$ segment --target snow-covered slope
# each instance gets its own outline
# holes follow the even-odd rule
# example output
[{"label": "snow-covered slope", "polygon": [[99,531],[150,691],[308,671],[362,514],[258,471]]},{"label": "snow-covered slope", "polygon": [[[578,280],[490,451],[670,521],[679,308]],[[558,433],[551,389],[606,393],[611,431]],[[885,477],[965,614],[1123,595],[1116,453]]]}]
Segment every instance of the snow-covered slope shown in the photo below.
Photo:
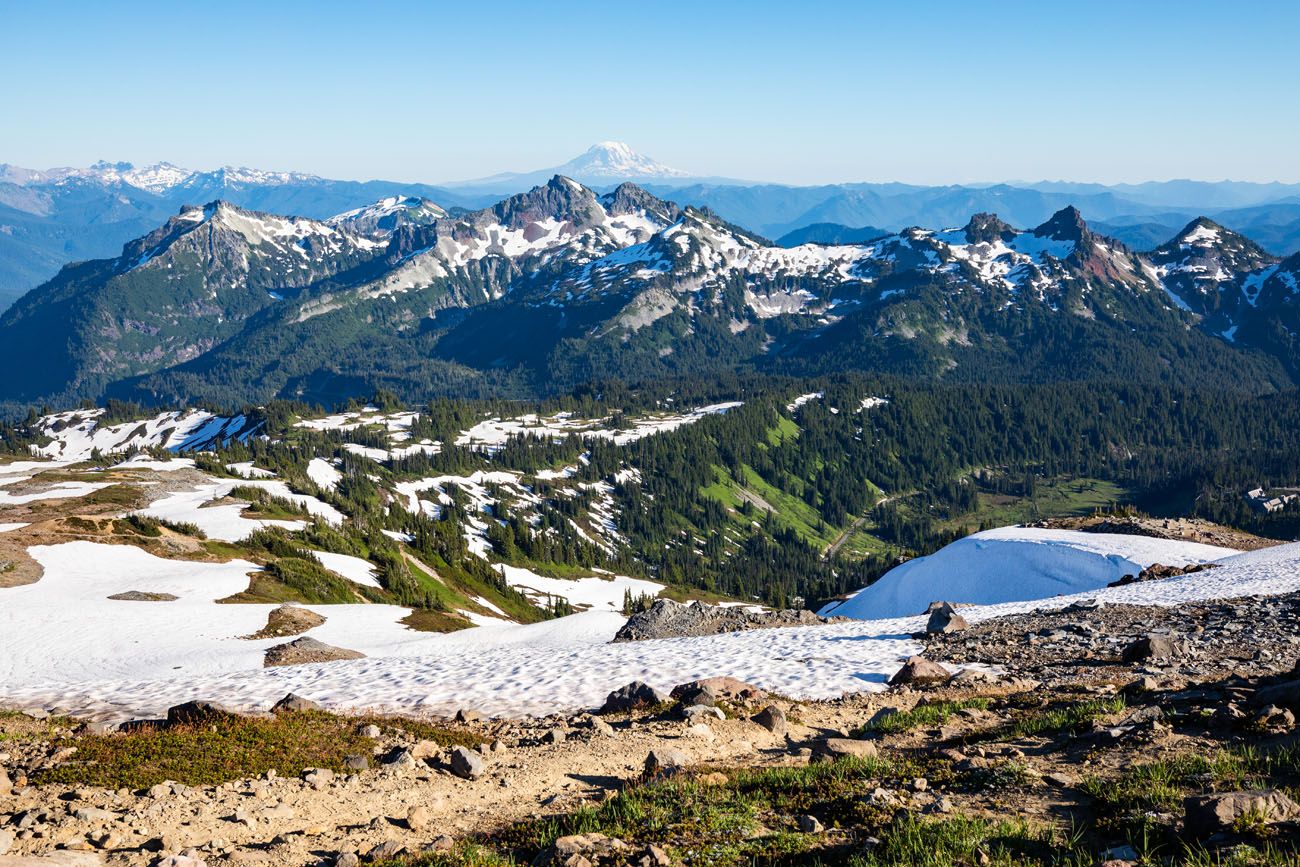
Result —
[{"label": "snow-covered slope", "polygon": [[956,603],[988,604],[1039,599],[1102,588],[1126,574],[1135,574],[1155,563],[1176,566],[1215,561],[1238,553],[1230,549],[1194,543],[1127,535],[1016,527],[1008,527],[981,532],[955,542],[926,557],[920,557],[900,565],[844,602],[827,605],[820,613],[867,619],[921,614],[932,601],[944,600]]},{"label": "snow-covered slope", "polygon": [[[76,542],[31,550],[47,571],[39,583],[0,591],[0,700],[17,706],[61,707],[119,718],[161,713],[168,705],[198,696],[242,708],[265,708],[291,690],[333,708],[445,712],[468,706],[490,713],[543,713],[598,705],[609,691],[635,678],[665,689],[690,679],[727,674],[794,697],[821,698],[879,688],[920,645],[906,636],[924,626],[919,616],[641,642],[609,643],[624,620],[614,612],[597,610],[532,625],[495,624],[448,634],[415,633],[398,623],[407,610],[385,605],[311,606],[328,621],[307,633],[327,643],[364,651],[369,659],[265,669],[260,652],[280,639],[249,641],[239,638],[263,626],[270,605],[212,605],[210,600],[241,588],[250,563],[200,564],[165,561],[128,547]],[[1164,604],[1300,591],[1300,543],[1226,557],[1219,569],[1070,596],[962,609],[971,622],[1094,598],[1103,603]],[[131,589],[171,592],[182,598],[172,603],[112,602],[106,596]],[[1110,551],[1121,560],[1139,552]]]},{"label": "snow-covered slope", "polygon": [[261,425],[243,415],[221,416],[199,410],[165,412],[151,418],[104,425],[100,422],[104,409],[67,411],[42,417],[37,426],[39,431],[50,438],[50,442],[33,448],[33,454],[60,461],[75,462],[89,460],[96,451],[104,454],[123,453],[151,448],[163,448],[173,451],[201,450],[232,441],[246,441]]}]

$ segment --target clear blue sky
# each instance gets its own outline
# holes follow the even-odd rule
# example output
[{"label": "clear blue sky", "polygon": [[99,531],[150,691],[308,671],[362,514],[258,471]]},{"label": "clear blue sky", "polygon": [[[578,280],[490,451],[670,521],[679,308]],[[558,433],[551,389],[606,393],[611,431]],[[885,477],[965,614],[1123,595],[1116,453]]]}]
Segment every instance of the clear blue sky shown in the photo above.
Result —
[{"label": "clear blue sky", "polygon": [[195,169],[228,164],[309,171],[332,177],[440,181],[556,166],[601,139],[619,139],[665,163],[696,173],[796,183],[866,180],[932,183],[1045,178],[1111,182],[1178,178],[1300,181],[1300,5],[1293,2],[904,2],[622,2],[322,2],[123,3],[0,0],[0,161],[28,166],[83,165],[101,158],[146,163],[165,159]]}]

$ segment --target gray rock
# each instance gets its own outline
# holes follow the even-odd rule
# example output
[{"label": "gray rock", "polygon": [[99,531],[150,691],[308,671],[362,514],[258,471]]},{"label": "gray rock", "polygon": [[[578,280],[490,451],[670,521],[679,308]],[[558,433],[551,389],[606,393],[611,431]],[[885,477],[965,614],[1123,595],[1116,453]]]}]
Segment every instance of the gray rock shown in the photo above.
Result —
[{"label": "gray rock", "polygon": [[1184,800],[1185,815],[1184,828],[1186,833],[1199,837],[1203,837],[1231,828],[1238,819],[1247,815],[1258,816],[1267,824],[1283,821],[1300,816],[1300,807],[1285,794],[1276,790],[1257,790],[1220,793],[1189,797]]},{"label": "gray rock", "polygon": [[906,684],[915,685],[923,685],[946,682],[950,676],[948,670],[941,665],[919,656],[914,656],[909,658],[898,672],[889,680],[889,684],[900,685]]},{"label": "gray rock", "polygon": [[377,725],[371,724],[360,726],[359,732],[363,737],[372,738],[377,738],[381,736],[381,730]]},{"label": "gray rock", "polygon": [[343,763],[346,768],[353,771],[364,771],[369,769],[370,765],[369,759],[367,756],[356,754],[358,755],[350,755],[344,758]]},{"label": "gray rock", "polygon": [[634,681],[611,692],[601,708],[600,713],[622,712],[659,705],[667,702],[670,698],[644,682]]},{"label": "gray rock", "polygon": [[844,621],[846,618],[823,618],[808,610],[752,611],[740,606],[715,606],[696,602],[685,604],[666,599],[659,599],[648,609],[633,615],[619,631],[612,641],[621,642],[677,637],[703,636],[765,628],[810,625]]},{"label": "gray rock", "polygon": [[821,834],[824,830],[824,826],[817,818],[811,815],[801,815],[798,820],[798,827],[801,832],[809,834]]},{"label": "gray rock", "polygon": [[462,746],[452,748],[450,763],[452,772],[463,779],[474,780],[482,776],[486,771],[486,765],[482,757]]},{"label": "gray rock", "polygon": [[1126,663],[1141,662],[1151,662],[1158,663],[1167,662],[1183,655],[1183,649],[1181,645],[1169,636],[1157,635],[1148,635],[1134,641],[1124,648],[1121,659]]},{"label": "gray rock", "polygon": [[166,725],[204,725],[229,720],[238,716],[236,713],[216,703],[203,700],[195,700],[171,707],[167,710]]},{"label": "gray rock", "polygon": [[458,710],[454,718],[454,722],[463,723],[481,722],[485,719],[479,711],[463,708]]},{"label": "gray rock", "polygon": [[305,664],[312,664],[336,661],[361,659],[365,658],[365,653],[329,645],[309,636],[303,636],[290,642],[272,647],[266,650],[264,656],[264,667],[278,667]]},{"label": "gray rock", "polygon": [[670,696],[684,706],[705,706],[712,707],[717,705],[718,697],[712,688],[701,684],[694,683],[677,686],[672,692]]},{"label": "gray rock", "polygon": [[117,814],[111,811],[92,807],[84,807],[77,809],[74,813],[74,817],[77,821],[88,822],[103,822],[116,820],[118,818]]},{"label": "gray rock", "polygon": [[379,861],[393,859],[405,851],[405,847],[401,842],[389,839],[382,842],[371,848],[367,854],[367,860],[372,861]]},{"label": "gray rock", "polygon": [[942,602],[931,606],[931,613],[925,630],[930,634],[947,634],[964,630],[969,628],[968,622],[959,614],[950,602]]},{"label": "gray rock", "polygon": [[317,789],[322,789],[335,779],[334,772],[326,768],[308,768],[303,773],[303,779],[307,784],[312,786]]},{"label": "gray rock", "polygon": [[695,723],[713,720],[726,720],[724,712],[715,706],[697,704],[680,708],[681,716],[689,723]]},{"label": "gray rock", "polygon": [[752,721],[766,729],[778,738],[782,737],[786,734],[788,726],[785,713],[778,707],[774,705],[769,705],[752,717]]},{"label": "gray rock", "polygon": [[273,713],[303,712],[308,711],[318,711],[322,709],[321,705],[311,700],[289,692],[271,708]]},{"label": "gray rock", "polygon": [[613,727],[602,719],[598,717],[592,717],[588,723],[593,733],[599,736],[610,737],[615,735],[615,731]]},{"label": "gray rock", "polygon": [[354,852],[344,852],[336,856],[334,860],[334,867],[358,867],[360,860],[359,856]]},{"label": "gray rock", "polygon": [[408,828],[413,831],[419,832],[427,828],[431,820],[431,816],[429,810],[425,807],[421,805],[414,805],[408,811],[405,820]]}]

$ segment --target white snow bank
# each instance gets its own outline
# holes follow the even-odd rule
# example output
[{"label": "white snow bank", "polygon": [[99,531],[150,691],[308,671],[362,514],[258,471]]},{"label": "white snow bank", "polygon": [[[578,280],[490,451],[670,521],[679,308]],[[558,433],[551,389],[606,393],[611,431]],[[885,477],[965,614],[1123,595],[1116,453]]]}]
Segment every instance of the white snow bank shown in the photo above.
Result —
[{"label": "white snow bank", "polygon": [[202,484],[195,490],[170,493],[138,512],[143,515],[179,522],[193,523],[205,532],[209,538],[226,541],[240,541],[259,528],[273,526],[293,530],[303,529],[305,521],[294,520],[251,519],[243,517],[244,503],[235,503],[213,506],[211,502],[226,496],[236,487],[257,487],[268,491],[272,496],[293,501],[305,507],[309,513],[335,525],[340,525],[345,517],[331,506],[314,497],[292,493],[286,484],[280,481],[262,480],[241,481],[233,480],[214,480],[208,484]]},{"label": "white snow bank", "polygon": [[[117,717],[161,713],[168,705],[198,696],[246,709],[265,708],[291,690],[336,709],[448,712],[467,705],[488,713],[543,713],[598,705],[609,691],[636,678],[663,689],[699,677],[728,674],[795,697],[823,698],[880,688],[908,656],[922,649],[909,635],[924,627],[920,616],[655,641],[609,644],[624,618],[612,612],[596,610],[538,624],[518,625],[483,618],[484,626],[444,635],[408,631],[397,623],[406,609],[377,605],[310,606],[329,619],[308,634],[328,643],[365,652],[368,659],[270,669],[261,668],[261,650],[277,640],[250,642],[233,637],[260,629],[271,606],[209,604],[190,612],[184,598],[202,586],[204,599],[221,595],[244,579],[235,564],[167,563],[131,548],[77,543],[31,550],[46,569],[46,578],[25,587],[0,590],[0,701],[16,706],[65,708]],[[1048,599],[968,607],[962,614],[972,622],[1091,599],[1107,603],[1171,605],[1202,600],[1300,592],[1300,542],[1225,558],[1219,568],[1172,578]],[[125,589],[164,589],[184,597],[177,603],[100,603],[103,595]]]},{"label": "white snow bank", "polygon": [[142,454],[115,465],[110,469],[119,470],[140,469],[161,472],[168,472],[192,469],[195,465],[193,459],[187,458],[175,458],[168,460],[157,460]]},{"label": "white snow bank", "polygon": [[354,583],[377,588],[381,588],[375,567],[367,561],[354,556],[329,552],[313,551],[313,556],[327,569]]},{"label": "white snow bank", "polygon": [[601,577],[597,576],[575,579],[557,579],[545,577],[523,568],[500,564],[495,567],[499,570],[510,586],[525,593],[537,601],[543,601],[548,596],[565,598],[576,607],[587,607],[600,610],[621,611],[625,592],[655,596],[663,589],[663,585],[650,581],[623,576]]},{"label": "white snow bank", "polygon": [[14,531],[30,525],[27,523],[23,523],[0,523],[0,533]]},{"label": "white snow bank", "polygon": [[312,459],[308,464],[306,472],[309,478],[323,489],[334,490],[343,475],[329,462],[318,457]]},{"label": "white snow bank", "polygon": [[1101,588],[1127,574],[1134,574],[1155,563],[1177,566],[1214,561],[1238,552],[1232,549],[1187,542],[1129,535],[1018,527],[1007,527],[977,533],[955,542],[926,557],[920,557],[900,565],[844,602],[827,605],[820,613],[867,619],[920,614],[932,601],[985,604],[1049,598],[1053,596]]}]

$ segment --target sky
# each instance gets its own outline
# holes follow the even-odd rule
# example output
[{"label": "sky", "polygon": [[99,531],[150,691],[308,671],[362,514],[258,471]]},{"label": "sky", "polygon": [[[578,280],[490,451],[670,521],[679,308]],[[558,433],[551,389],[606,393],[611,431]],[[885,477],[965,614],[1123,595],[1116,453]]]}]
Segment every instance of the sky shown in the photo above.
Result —
[{"label": "sky", "polygon": [[600,140],[620,140],[664,163],[697,174],[796,184],[886,180],[928,184],[1051,179],[1111,183],[1180,178],[1300,182],[1300,53],[1294,49],[1300,6],[1293,2],[1001,2],[674,2],[319,2],[123,3],[0,0],[0,77],[0,161],[35,168],[124,160],[140,165],[165,160],[198,170],[227,165],[310,172],[333,178],[442,182],[557,166]]}]

